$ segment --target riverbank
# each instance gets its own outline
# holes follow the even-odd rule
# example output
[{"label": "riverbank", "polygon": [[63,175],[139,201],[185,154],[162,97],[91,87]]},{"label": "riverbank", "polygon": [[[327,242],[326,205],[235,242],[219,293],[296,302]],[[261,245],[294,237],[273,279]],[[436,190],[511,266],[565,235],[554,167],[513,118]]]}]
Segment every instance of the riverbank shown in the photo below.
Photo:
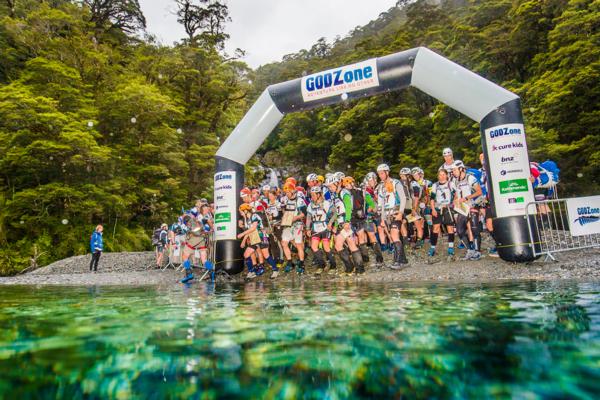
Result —
[{"label": "riverbank", "polygon": [[[410,265],[403,270],[395,271],[388,268],[367,267],[367,271],[364,275],[347,277],[334,274],[315,274],[310,262],[305,274],[301,276],[291,273],[281,273],[276,282],[307,281],[342,281],[381,282],[421,281],[438,282],[483,282],[517,280],[567,280],[600,281],[600,249],[585,249],[556,255],[556,262],[541,259],[529,264],[514,264],[505,262],[500,259],[487,256],[478,261],[463,261],[458,258],[450,259],[444,256],[435,257],[431,262],[422,251],[409,254]],[[170,268],[164,271],[154,268],[154,254],[150,252],[136,252],[134,253],[107,253],[102,255],[98,273],[89,272],[90,255],[77,256],[62,260],[29,273],[12,277],[0,277],[0,285],[123,285],[127,286],[148,285],[177,285],[183,274]],[[232,277],[218,276],[216,281],[244,282],[245,273]],[[254,281],[269,281],[270,271],[263,276],[255,278]],[[386,256],[386,261],[390,261],[390,256]]]}]

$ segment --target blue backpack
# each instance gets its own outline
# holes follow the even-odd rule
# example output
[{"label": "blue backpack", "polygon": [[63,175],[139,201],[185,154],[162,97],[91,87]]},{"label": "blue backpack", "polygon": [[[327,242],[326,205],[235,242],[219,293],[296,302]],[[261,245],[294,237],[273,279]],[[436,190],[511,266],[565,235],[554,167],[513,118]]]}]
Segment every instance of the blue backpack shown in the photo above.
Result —
[{"label": "blue backpack", "polygon": [[[559,181],[560,170],[556,163],[555,162],[550,160],[547,160],[539,164],[539,167],[547,172],[550,177],[550,180],[553,181],[554,185],[558,183]],[[541,169],[540,172],[542,172]]]},{"label": "blue backpack", "polygon": [[487,196],[487,187],[488,186],[483,183],[483,176],[482,172],[478,169],[472,168],[467,168],[467,174],[469,174],[475,177],[480,186],[481,187],[483,196]]}]

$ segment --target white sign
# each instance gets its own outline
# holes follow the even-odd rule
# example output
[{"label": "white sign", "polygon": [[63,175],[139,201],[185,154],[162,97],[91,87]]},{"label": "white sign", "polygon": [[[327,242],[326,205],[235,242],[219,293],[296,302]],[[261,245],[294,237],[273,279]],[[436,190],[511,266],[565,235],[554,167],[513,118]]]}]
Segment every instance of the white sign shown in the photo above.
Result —
[{"label": "white sign", "polygon": [[236,182],[236,171],[223,171],[215,174],[214,178],[215,214],[215,236],[217,240],[235,240],[237,235],[236,228],[237,213],[236,204],[237,193]]},{"label": "white sign", "polygon": [[343,96],[344,101],[347,97],[347,93],[358,91],[373,87],[379,86],[376,59],[372,59],[358,63],[325,71],[303,77],[301,81],[301,88],[303,100],[308,102],[335,96]]},{"label": "white sign", "polygon": [[569,228],[572,236],[579,236],[600,233],[600,196],[588,196],[590,197],[585,197],[566,199],[569,222]]},{"label": "white sign", "polygon": [[526,204],[534,201],[533,188],[529,180],[530,174],[528,154],[524,126],[520,124],[506,124],[490,128],[485,130],[485,135],[489,167],[493,186],[494,203],[497,217],[504,217],[526,214]]}]

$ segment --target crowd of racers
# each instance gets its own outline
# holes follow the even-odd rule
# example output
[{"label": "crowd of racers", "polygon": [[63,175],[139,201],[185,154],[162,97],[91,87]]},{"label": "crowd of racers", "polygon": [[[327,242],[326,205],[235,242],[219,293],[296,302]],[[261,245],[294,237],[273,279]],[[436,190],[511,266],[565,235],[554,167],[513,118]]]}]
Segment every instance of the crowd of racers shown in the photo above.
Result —
[{"label": "crowd of racers", "polygon": [[[251,279],[265,273],[265,267],[270,267],[272,280],[278,276],[282,267],[284,272],[305,273],[306,252],[310,249],[315,274],[326,272],[344,275],[362,274],[371,257],[375,260],[369,265],[379,268],[384,266],[384,255],[386,251],[393,253],[393,260],[388,266],[396,271],[408,265],[406,254],[407,246],[417,249],[424,247],[425,239],[429,240],[428,257],[436,256],[440,235],[447,234],[447,256],[455,256],[455,245],[466,248],[463,260],[477,260],[481,258],[481,235],[484,230],[493,235],[490,206],[486,188],[487,184],[483,154],[480,155],[481,167],[475,175],[459,160],[455,160],[451,149],[443,149],[444,162],[440,167],[433,182],[426,179],[420,167],[400,169],[398,179],[394,177],[388,165],[382,164],[359,181],[341,172],[329,173],[323,176],[312,173],[307,176],[303,186],[293,177],[287,178],[282,187],[243,188],[240,193],[242,202],[239,208],[239,236],[247,269],[247,278]],[[489,255],[496,256],[495,249],[490,249]]]}]

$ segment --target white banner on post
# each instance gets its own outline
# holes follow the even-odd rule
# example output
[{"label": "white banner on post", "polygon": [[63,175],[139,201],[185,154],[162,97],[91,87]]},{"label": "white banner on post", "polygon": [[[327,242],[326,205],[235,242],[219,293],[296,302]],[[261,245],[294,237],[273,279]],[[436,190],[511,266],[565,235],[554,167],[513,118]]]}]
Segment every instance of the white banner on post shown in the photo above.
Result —
[{"label": "white banner on post", "polygon": [[587,197],[566,199],[570,231],[572,236],[580,236],[600,233],[600,196],[591,196]]},{"label": "white banner on post", "polygon": [[236,239],[236,219],[237,214],[236,203],[237,190],[236,185],[236,171],[223,171],[215,174],[214,181],[215,209],[215,236],[217,240],[221,240]]}]

